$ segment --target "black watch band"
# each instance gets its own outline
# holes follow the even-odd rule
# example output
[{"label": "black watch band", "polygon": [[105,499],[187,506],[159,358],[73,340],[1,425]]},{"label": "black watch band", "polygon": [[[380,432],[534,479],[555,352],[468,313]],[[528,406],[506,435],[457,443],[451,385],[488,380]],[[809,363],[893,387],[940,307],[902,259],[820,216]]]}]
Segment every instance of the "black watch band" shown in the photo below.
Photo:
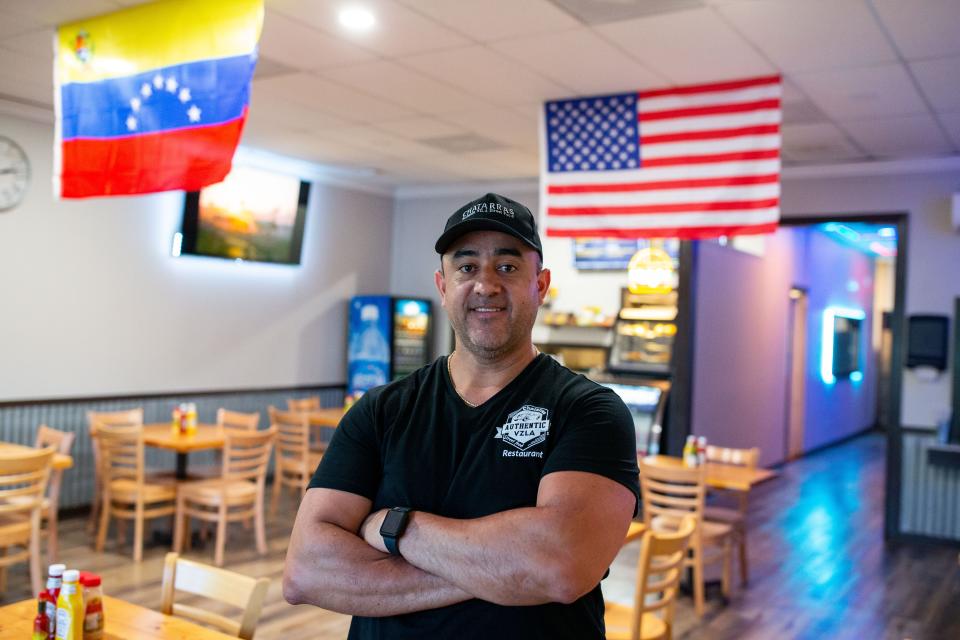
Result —
[{"label": "black watch band", "polygon": [[406,528],[410,515],[411,509],[407,507],[393,507],[388,511],[380,529],[380,533],[384,542],[386,548],[390,554],[399,556],[400,554],[398,546],[399,540]]}]

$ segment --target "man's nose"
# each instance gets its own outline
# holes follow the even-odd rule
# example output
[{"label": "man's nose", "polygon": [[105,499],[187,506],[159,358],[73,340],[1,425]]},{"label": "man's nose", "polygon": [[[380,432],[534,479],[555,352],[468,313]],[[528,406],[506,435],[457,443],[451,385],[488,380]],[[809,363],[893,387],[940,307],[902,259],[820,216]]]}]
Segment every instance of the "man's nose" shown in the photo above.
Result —
[{"label": "man's nose", "polygon": [[474,282],[474,292],[479,295],[486,296],[496,295],[501,289],[496,269],[491,267],[481,268],[479,276]]}]

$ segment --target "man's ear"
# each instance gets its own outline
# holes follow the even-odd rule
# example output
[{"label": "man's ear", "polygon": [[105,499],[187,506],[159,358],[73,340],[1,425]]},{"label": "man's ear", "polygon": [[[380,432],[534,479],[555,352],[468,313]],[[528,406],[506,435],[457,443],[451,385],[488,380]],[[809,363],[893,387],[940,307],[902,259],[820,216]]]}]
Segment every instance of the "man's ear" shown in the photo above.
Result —
[{"label": "man's ear", "polygon": [[442,270],[438,269],[435,273],[435,285],[440,295],[441,301],[441,305],[443,305],[445,298],[445,282]]},{"label": "man's ear", "polygon": [[551,273],[549,269],[543,267],[537,276],[537,282],[539,298],[539,304],[543,304],[545,297],[548,293],[551,281]]}]

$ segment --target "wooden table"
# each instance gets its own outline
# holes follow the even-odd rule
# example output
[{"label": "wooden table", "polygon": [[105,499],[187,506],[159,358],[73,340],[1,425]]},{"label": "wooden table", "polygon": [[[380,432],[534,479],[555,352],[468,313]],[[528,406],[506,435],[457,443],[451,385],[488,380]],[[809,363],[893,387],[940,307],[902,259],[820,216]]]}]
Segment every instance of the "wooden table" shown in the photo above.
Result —
[{"label": "wooden table", "polygon": [[221,428],[213,424],[198,424],[196,432],[190,435],[175,433],[169,422],[143,425],[144,443],[149,446],[175,451],[177,455],[176,470],[177,479],[184,480],[188,479],[187,468],[187,454],[193,451],[212,449],[222,449],[226,442],[225,434]]},{"label": "wooden table", "polygon": [[[715,488],[748,492],[753,486],[771,479],[777,477],[778,473],[772,470],[760,468],[752,469],[741,466],[706,462],[706,484],[710,487]],[[651,457],[658,465],[678,467],[684,467],[682,459],[676,457],[659,455]]]},{"label": "wooden table", "polygon": [[[103,603],[105,627],[104,640],[225,640],[233,637],[217,631],[203,627],[192,622],[171,616],[110,596],[103,596]],[[0,640],[19,640],[31,637],[32,623],[37,608],[36,599],[29,599],[0,607]]]},{"label": "wooden table", "polygon": [[[13,453],[35,451],[36,449],[26,445],[4,442],[0,442],[0,455],[7,453]],[[61,470],[73,467],[73,458],[69,455],[55,453],[53,457],[53,468]]]}]

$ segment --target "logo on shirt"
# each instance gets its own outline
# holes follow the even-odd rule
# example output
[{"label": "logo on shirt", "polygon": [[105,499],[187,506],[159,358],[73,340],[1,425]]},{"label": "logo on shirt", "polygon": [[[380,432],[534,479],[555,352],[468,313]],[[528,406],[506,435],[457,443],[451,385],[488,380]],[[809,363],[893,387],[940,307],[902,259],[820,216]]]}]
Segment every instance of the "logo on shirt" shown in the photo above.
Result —
[{"label": "logo on shirt", "polygon": [[[530,405],[526,405],[508,415],[506,423],[501,427],[497,427],[495,438],[501,439],[520,451],[525,451],[545,441],[549,431],[550,422],[548,418],[548,410]],[[517,457],[516,452],[509,452],[505,450],[502,454],[506,457]],[[542,452],[529,452],[525,457],[535,456],[542,457]]]}]

